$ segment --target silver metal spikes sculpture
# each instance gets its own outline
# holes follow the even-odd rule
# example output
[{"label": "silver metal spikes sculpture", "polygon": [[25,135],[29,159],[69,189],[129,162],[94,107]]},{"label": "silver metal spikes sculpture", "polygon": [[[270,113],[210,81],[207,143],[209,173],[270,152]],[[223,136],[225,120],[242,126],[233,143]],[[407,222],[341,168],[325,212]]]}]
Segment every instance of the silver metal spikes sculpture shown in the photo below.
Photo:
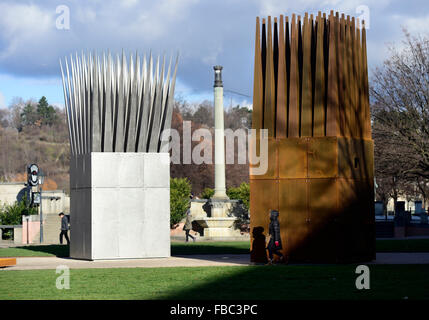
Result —
[{"label": "silver metal spikes sculpture", "polygon": [[127,61],[125,55],[113,57],[110,53],[100,56],[93,54],[86,55],[82,53],[81,57],[77,55],[64,58],[65,70],[60,59],[60,62],[71,149],[72,155],[79,155],[94,152],[160,152],[166,143],[159,140],[164,129],[170,129],[171,125],[176,73],[177,69],[178,56],[172,71],[172,61],[171,57],[167,72],[164,56],[160,72],[160,57],[158,56],[155,67],[151,54],[147,64],[146,55],[142,59],[137,53]]}]

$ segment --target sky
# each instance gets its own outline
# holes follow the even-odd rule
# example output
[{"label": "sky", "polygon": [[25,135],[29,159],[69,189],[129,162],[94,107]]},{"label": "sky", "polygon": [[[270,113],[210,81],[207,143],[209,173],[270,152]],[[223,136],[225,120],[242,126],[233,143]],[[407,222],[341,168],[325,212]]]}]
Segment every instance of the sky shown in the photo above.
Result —
[{"label": "sky", "polygon": [[[59,59],[76,52],[96,50],[100,52],[109,50],[113,53],[133,52],[171,55],[180,54],[176,96],[193,103],[212,98],[213,76],[213,65],[222,65],[226,105],[233,104],[251,105],[252,96],[255,17],[286,15],[335,11],[364,19],[370,24],[367,33],[368,60],[370,75],[388,56],[388,45],[393,44],[400,46],[403,39],[403,26],[413,34],[429,31],[429,2],[425,0],[387,0],[367,1],[309,0],[292,1],[284,0],[90,0],[85,1],[47,0],[34,1],[28,0],[0,0],[0,108],[8,107],[14,97],[37,100],[44,95],[50,103],[59,106],[64,104],[59,63]],[[228,90],[243,94],[231,94]]]}]

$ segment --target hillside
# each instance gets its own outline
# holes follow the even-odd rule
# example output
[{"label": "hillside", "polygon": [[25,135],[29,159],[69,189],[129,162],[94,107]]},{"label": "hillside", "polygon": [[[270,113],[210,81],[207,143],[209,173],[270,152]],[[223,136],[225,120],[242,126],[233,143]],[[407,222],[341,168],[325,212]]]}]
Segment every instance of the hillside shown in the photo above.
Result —
[{"label": "hillside", "polygon": [[21,181],[26,180],[26,166],[31,163],[36,163],[46,175],[44,189],[63,189],[69,192],[69,179],[68,175],[70,155],[68,140],[65,130],[67,124],[63,123],[62,126],[50,127],[26,127],[20,132],[13,128],[0,128],[0,180],[5,181]]},{"label": "hillside", "polygon": [[[24,102],[20,99],[8,109],[0,109],[0,181],[7,182],[26,180],[26,165],[33,163],[37,163],[46,175],[44,190],[62,189],[69,193],[69,170],[70,152],[68,138],[68,131],[64,111],[57,108],[49,109],[46,99],[42,99],[37,103],[30,101]],[[191,106],[184,102],[176,102],[172,124],[172,128],[177,130],[181,137],[181,153],[183,150],[182,145],[183,121],[191,121],[192,132],[200,128],[206,128],[213,132],[213,107],[207,102]],[[171,164],[171,177],[186,177],[191,181],[193,194],[199,195],[205,187],[214,188],[214,164],[197,164]],[[247,108],[240,108],[238,106],[229,110],[225,114],[225,127],[235,129],[249,126],[251,114]],[[238,186],[243,182],[248,182],[248,164],[243,164],[226,165],[227,187]],[[193,147],[199,143],[194,141],[192,145]]]}]

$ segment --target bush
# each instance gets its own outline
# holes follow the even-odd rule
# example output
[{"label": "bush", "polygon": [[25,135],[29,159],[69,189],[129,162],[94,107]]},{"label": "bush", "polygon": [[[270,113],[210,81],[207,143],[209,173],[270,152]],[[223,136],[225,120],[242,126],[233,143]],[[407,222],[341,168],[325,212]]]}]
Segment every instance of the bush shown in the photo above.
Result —
[{"label": "bush", "polygon": [[171,178],[170,181],[170,227],[172,228],[180,222],[184,217],[189,206],[191,190],[191,185],[187,178]]},{"label": "bush", "polygon": [[210,199],[214,194],[214,189],[210,188],[205,188],[200,195],[200,198],[205,199]]},{"label": "bush", "polygon": [[[11,205],[4,205],[0,210],[0,224],[5,225],[22,225],[22,215],[28,215],[37,214],[37,208],[33,207],[28,207],[25,200],[19,202],[17,201]],[[24,200],[27,197],[23,197]]]},{"label": "bush", "polygon": [[243,182],[239,187],[231,187],[227,189],[227,194],[229,198],[235,200],[239,200],[239,204],[235,206],[233,212],[232,210],[232,215],[238,219],[235,222],[235,227],[243,231],[248,230],[249,218],[249,205],[250,191],[250,187],[248,183]]},{"label": "bush", "polygon": [[250,192],[250,187],[248,183],[243,182],[239,187],[232,187],[228,188],[226,193],[230,199],[241,200],[242,203],[244,207],[248,210],[249,210]]}]

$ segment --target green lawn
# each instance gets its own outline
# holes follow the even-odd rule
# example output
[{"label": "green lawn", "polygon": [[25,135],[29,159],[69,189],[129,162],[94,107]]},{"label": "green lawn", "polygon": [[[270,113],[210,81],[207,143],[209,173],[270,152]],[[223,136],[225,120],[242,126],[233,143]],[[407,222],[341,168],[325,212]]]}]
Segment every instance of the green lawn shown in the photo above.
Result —
[{"label": "green lawn", "polygon": [[54,270],[8,271],[0,271],[0,299],[166,299],[288,299],[429,299],[429,265],[370,265],[371,289],[358,291],[355,287],[355,265],[308,265],[306,266],[261,266],[239,267],[147,268],[85,269],[70,269],[70,290],[58,290],[55,285],[57,275]]},{"label": "green lawn", "polygon": [[194,243],[174,242],[171,243],[171,254],[174,255],[205,254],[245,254],[249,253],[250,247],[250,241],[238,241],[232,242],[221,241],[217,242],[198,242]]},{"label": "green lawn", "polygon": [[29,246],[16,247],[4,248],[0,248],[0,257],[31,257],[48,256],[69,257],[69,247],[66,245],[31,245]]},{"label": "green lawn", "polygon": [[[249,253],[250,241],[238,241],[236,242],[198,242],[194,243],[172,242],[171,247],[171,251],[172,255],[205,254],[244,254]],[[32,246],[28,246],[9,248],[0,248],[0,257],[14,257],[37,256],[52,256],[67,257],[69,254],[68,247],[64,245],[36,245]],[[410,239],[406,240],[376,240],[376,246],[377,252],[429,252],[429,239]]]},{"label": "green lawn", "polygon": [[[249,253],[250,245],[248,241],[242,241],[238,242],[203,242],[195,243],[173,242],[171,244],[171,251],[172,255],[206,254],[244,254]],[[20,257],[43,256],[48,256],[69,257],[69,248],[65,245],[33,245],[28,246],[5,248],[0,248],[0,257]]]},{"label": "green lawn", "polygon": [[403,239],[399,240],[376,240],[376,251],[379,252],[429,252],[429,239]]}]

